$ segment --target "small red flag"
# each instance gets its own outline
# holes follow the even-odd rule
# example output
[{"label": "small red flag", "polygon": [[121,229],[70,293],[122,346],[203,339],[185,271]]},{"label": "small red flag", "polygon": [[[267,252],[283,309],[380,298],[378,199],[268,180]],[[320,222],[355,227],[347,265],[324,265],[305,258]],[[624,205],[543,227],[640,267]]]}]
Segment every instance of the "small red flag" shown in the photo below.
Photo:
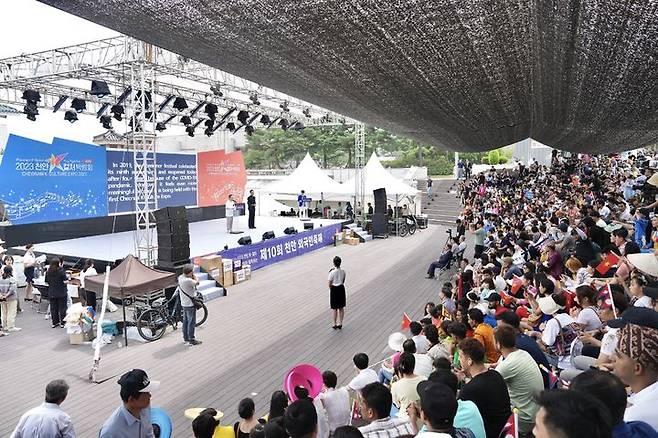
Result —
[{"label": "small red flag", "polygon": [[511,292],[514,294],[518,292],[522,286],[523,285],[521,277],[514,275],[512,281],[511,288]]},{"label": "small red flag", "polygon": [[405,312],[403,315],[401,327],[401,329],[405,330],[410,328],[411,319],[410,318]]},{"label": "small red flag", "polygon": [[512,413],[506,423],[500,436],[504,438],[518,438],[518,417],[515,409]]},{"label": "small red flag", "polygon": [[617,265],[620,259],[617,255],[610,251],[603,259],[600,264],[596,267],[596,271],[600,273],[601,275],[605,275],[614,265]]}]

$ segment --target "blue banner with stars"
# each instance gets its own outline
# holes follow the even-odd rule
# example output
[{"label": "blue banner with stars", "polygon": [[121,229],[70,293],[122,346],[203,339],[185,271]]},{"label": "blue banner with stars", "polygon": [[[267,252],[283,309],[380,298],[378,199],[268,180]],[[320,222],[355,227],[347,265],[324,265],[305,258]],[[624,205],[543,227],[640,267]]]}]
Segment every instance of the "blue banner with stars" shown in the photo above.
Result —
[{"label": "blue banner with stars", "polygon": [[67,220],[104,216],[108,215],[107,206],[106,155],[105,148],[94,145],[55,138],[52,143],[46,143],[10,134],[0,166],[0,202],[4,208],[5,216],[12,224],[21,224]]}]

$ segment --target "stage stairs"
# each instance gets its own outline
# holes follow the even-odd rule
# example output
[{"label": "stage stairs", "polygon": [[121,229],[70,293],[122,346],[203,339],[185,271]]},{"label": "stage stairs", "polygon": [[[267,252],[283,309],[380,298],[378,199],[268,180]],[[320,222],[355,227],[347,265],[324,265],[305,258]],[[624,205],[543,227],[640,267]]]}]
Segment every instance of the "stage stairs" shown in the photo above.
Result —
[{"label": "stage stairs", "polygon": [[215,280],[209,277],[207,273],[201,272],[200,267],[196,265],[194,267],[194,272],[197,277],[199,281],[199,285],[197,287],[198,292],[202,294],[205,302],[224,296],[224,289],[218,286]]},{"label": "stage stairs", "polygon": [[353,235],[355,235],[359,238],[362,243],[364,243],[373,239],[372,235],[362,228],[354,223],[350,223],[345,227],[351,231]]}]

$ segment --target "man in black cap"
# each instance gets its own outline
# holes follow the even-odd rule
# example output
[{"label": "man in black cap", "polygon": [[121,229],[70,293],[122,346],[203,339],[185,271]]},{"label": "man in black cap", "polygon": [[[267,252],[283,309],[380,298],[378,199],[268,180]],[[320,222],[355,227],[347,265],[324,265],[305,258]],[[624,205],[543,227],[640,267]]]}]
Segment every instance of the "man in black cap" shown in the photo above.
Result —
[{"label": "man in black cap", "polygon": [[496,292],[492,292],[487,296],[486,300],[488,303],[488,309],[493,312],[496,318],[501,314],[509,310],[501,304],[502,297]]},{"label": "man in black cap", "polygon": [[99,438],[154,438],[153,428],[150,417],[150,409],[151,391],[157,390],[161,382],[150,381],[145,371],[138,369],[134,369],[122,375],[118,382],[121,387],[120,394],[123,404],[113,412],[103,425],[99,434]]}]

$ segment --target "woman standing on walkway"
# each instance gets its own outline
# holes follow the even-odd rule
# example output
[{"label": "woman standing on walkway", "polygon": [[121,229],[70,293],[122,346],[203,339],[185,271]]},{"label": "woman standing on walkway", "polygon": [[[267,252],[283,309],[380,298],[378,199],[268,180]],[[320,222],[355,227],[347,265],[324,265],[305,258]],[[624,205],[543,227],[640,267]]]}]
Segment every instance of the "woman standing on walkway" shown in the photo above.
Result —
[{"label": "woman standing on walkway", "polygon": [[342,261],[340,257],[336,256],[333,260],[334,267],[330,270],[328,278],[328,284],[330,291],[330,304],[333,314],[333,329],[342,329],[342,324],[344,316],[344,310],[346,303],[346,296],[344,284],[346,276],[345,271],[341,269],[341,265]]},{"label": "woman standing on walkway", "polygon": [[68,292],[66,282],[68,278],[66,273],[62,266],[59,258],[55,257],[50,262],[49,267],[46,273],[46,281],[48,284],[48,291],[51,315],[52,328],[61,327],[65,326],[64,318],[66,314],[67,306]]}]

